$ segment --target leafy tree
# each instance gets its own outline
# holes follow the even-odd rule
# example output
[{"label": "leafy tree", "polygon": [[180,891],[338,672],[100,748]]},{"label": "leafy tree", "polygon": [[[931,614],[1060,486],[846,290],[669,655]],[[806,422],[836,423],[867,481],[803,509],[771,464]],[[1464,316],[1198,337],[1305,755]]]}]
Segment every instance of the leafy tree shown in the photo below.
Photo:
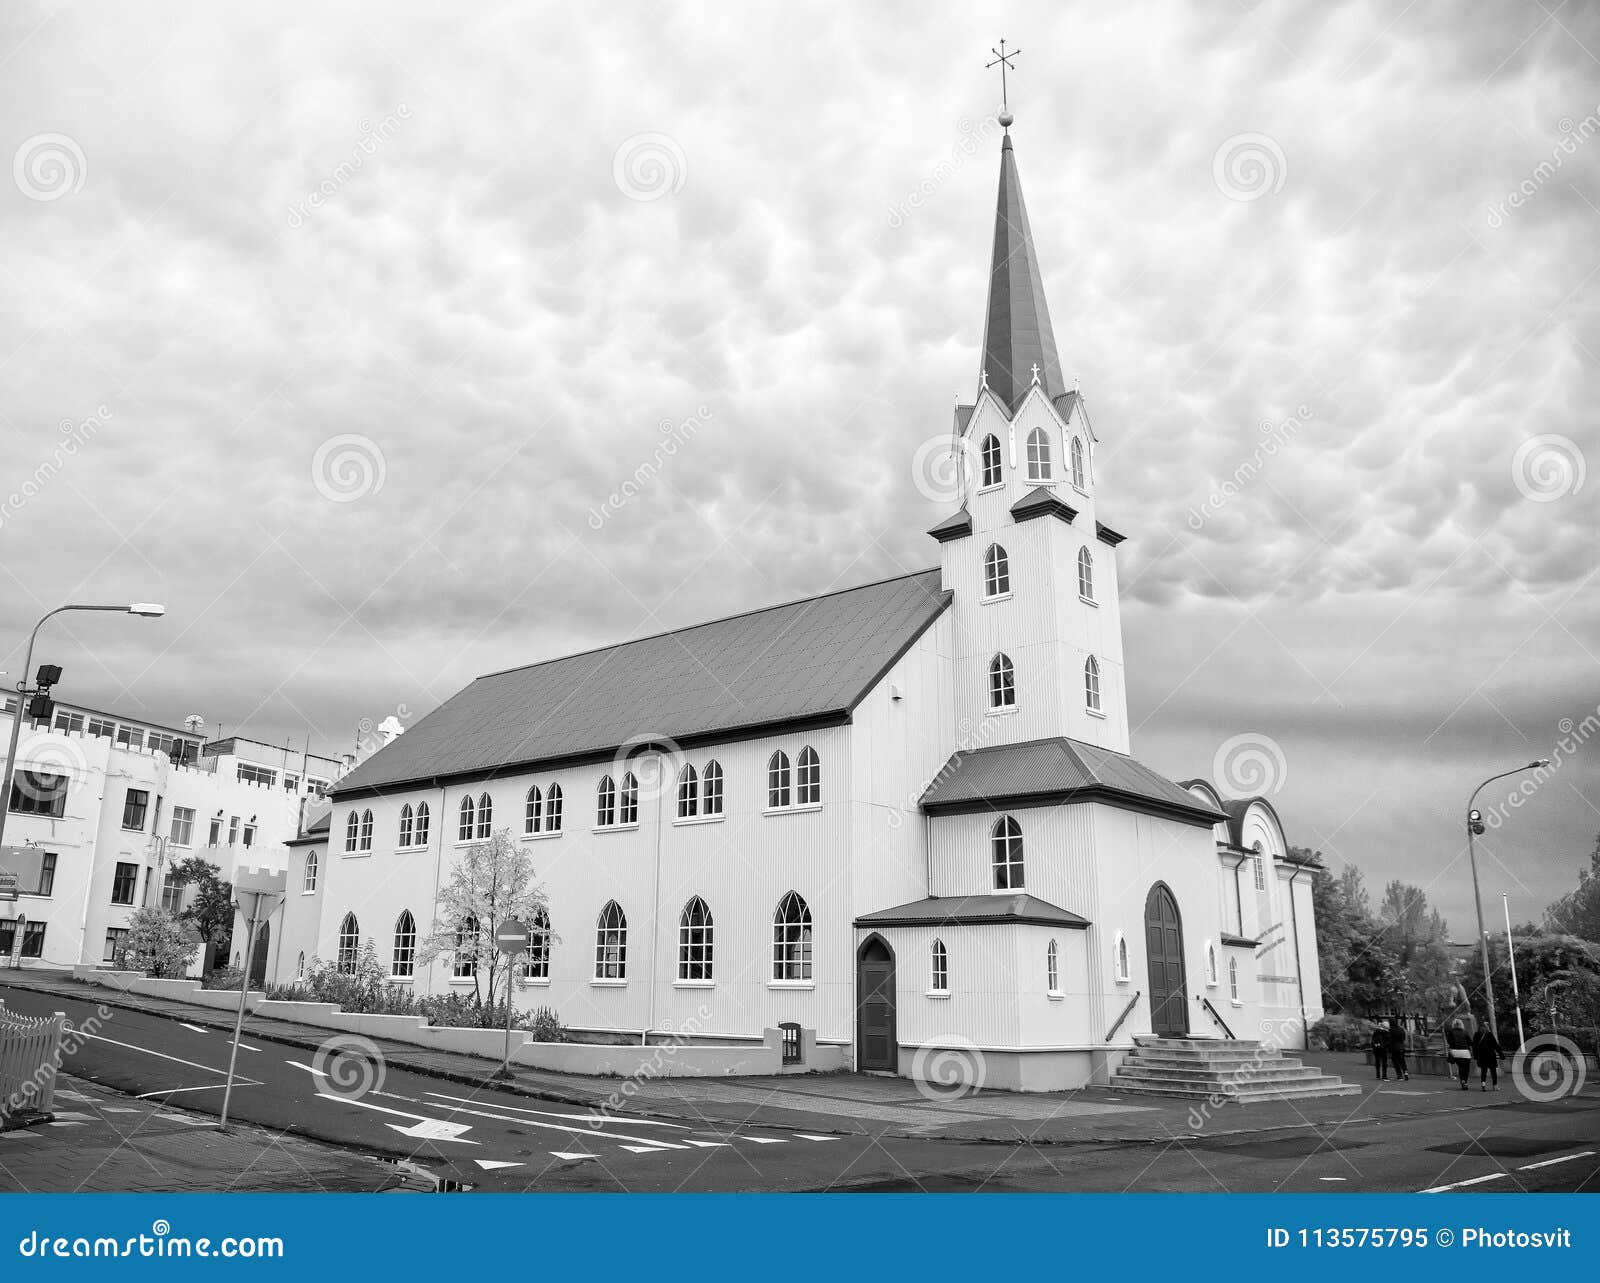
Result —
[{"label": "leafy tree", "polygon": [[[1368,1015],[1385,1012],[1394,1006],[1400,988],[1399,977],[1370,906],[1370,900],[1360,869],[1348,863],[1337,876],[1318,876],[1312,888],[1324,1006],[1347,1015]],[[1313,854],[1301,848],[1292,848],[1297,855]]]},{"label": "leafy tree", "polygon": [[1447,924],[1436,909],[1429,909],[1425,891],[1396,879],[1388,884],[1378,911],[1379,941],[1393,969],[1394,998],[1401,1009],[1439,1011],[1448,1005],[1453,983]]},{"label": "leafy tree", "polygon": [[1574,890],[1553,903],[1545,913],[1546,925],[1554,931],[1592,941],[1600,941],[1600,835],[1597,835],[1588,868],[1579,868],[1579,884]]},{"label": "leafy tree", "polygon": [[194,899],[181,916],[196,927],[202,939],[215,945],[220,958],[226,960],[229,954],[235,913],[231,883],[220,879],[220,867],[196,855],[174,863],[170,875],[173,881],[181,885],[194,885],[198,888]]},{"label": "leafy tree", "polygon": [[[1504,934],[1490,937],[1490,964],[1502,1046],[1515,1045],[1517,993],[1521,996],[1525,1030],[1531,1033],[1555,1028],[1600,1025],[1600,1012],[1590,1012],[1586,995],[1593,989],[1600,989],[1600,945],[1573,936],[1539,931],[1514,936],[1517,988],[1514,995]],[[1471,994],[1482,993],[1483,983],[1481,954],[1475,950],[1464,965],[1461,980]],[[1556,1015],[1551,1021],[1552,997]]]},{"label": "leafy tree", "polygon": [[192,959],[196,948],[201,942],[197,930],[160,907],[146,906],[136,910],[129,919],[129,932],[119,958],[120,965],[131,970],[141,970],[151,978],[177,978],[183,975]]}]

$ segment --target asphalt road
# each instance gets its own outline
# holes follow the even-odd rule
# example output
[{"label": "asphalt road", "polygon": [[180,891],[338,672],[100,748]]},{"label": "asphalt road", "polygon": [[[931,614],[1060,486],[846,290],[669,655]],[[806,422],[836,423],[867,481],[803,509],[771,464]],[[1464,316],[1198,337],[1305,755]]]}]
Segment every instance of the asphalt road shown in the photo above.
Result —
[{"label": "asphalt road", "polygon": [[[494,1191],[855,1190],[892,1191],[1409,1191],[1454,1188],[1483,1192],[1600,1190],[1600,1094],[1549,1104],[1526,1103],[1507,1091],[1499,1108],[1415,1118],[1355,1122],[1336,1129],[1190,1137],[1180,1141],[1062,1146],[965,1142],[704,1123],[629,1113],[611,1116],[496,1090],[463,1086],[389,1066],[382,1070],[359,1054],[315,1053],[247,1036],[241,1048],[231,1110],[235,1118],[413,1164],[463,1188]],[[63,1010],[84,1036],[65,1064],[67,1072],[135,1096],[214,1117],[220,1112],[229,1048],[227,1034],[152,1013],[115,1009],[109,1019],[92,1023],[94,1004],[0,985],[7,1007],[31,1015]],[[1416,1082],[1418,1091],[1449,1093],[1446,1084]]]}]

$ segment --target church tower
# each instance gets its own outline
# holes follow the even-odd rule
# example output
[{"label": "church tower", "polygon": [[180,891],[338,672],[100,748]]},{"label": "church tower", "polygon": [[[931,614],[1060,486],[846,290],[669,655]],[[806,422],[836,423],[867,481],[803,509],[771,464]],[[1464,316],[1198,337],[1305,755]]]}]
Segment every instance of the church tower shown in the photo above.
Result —
[{"label": "church tower", "polygon": [[974,403],[956,407],[953,444],[964,480],[961,508],[929,531],[941,543],[943,583],[954,592],[952,641],[958,724],[984,730],[977,747],[1065,736],[1123,754],[1129,751],[1116,555],[1122,536],[1098,521],[1093,435],[1079,391],[1064,379],[1020,182],[1008,112],[1003,112],[999,181],[979,383]]}]

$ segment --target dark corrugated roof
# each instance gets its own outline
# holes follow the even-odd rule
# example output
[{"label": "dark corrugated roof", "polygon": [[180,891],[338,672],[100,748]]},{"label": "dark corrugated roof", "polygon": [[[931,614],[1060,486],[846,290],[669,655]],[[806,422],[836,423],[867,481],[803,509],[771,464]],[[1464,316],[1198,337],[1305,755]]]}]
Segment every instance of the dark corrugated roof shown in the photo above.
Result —
[{"label": "dark corrugated roof", "polygon": [[972,525],[970,515],[965,506],[938,523],[927,532],[940,543],[970,535],[972,531]]},{"label": "dark corrugated roof", "polygon": [[1126,536],[1097,521],[1096,526],[1097,537],[1109,546],[1114,547],[1125,540]]},{"label": "dark corrugated roof", "polygon": [[689,742],[719,738],[737,731],[848,713],[950,602],[936,568],[478,678],[337,783],[334,796],[453,776],[479,775],[501,769],[604,756],[643,738]]},{"label": "dark corrugated roof", "polygon": [[1046,516],[1054,516],[1068,524],[1072,523],[1077,515],[1076,510],[1064,502],[1049,487],[1037,486],[1011,507],[1010,512],[1014,521],[1020,522]]},{"label": "dark corrugated roof", "polygon": [[957,403],[955,407],[954,414],[955,432],[958,437],[963,436],[975,410],[975,405],[965,405]]},{"label": "dark corrugated roof", "polygon": [[1280,831],[1283,832],[1283,825],[1275,809],[1265,797],[1256,796],[1245,798],[1224,800],[1222,806],[1228,820],[1227,831],[1232,844],[1241,849],[1246,849],[1243,840],[1243,821],[1250,807],[1259,804],[1271,814]]},{"label": "dark corrugated roof", "polygon": [[921,806],[928,811],[983,809],[1027,801],[1038,803],[1095,799],[1140,804],[1139,809],[1152,810],[1191,822],[1211,825],[1225,817],[1194,795],[1126,755],[1063,737],[1057,737],[954,754],[922,796]]},{"label": "dark corrugated roof", "polygon": [[854,920],[857,927],[972,925],[995,923],[1033,923],[1074,928],[1087,928],[1090,924],[1087,919],[1026,893],[1010,892],[960,897],[932,897],[863,915]]}]

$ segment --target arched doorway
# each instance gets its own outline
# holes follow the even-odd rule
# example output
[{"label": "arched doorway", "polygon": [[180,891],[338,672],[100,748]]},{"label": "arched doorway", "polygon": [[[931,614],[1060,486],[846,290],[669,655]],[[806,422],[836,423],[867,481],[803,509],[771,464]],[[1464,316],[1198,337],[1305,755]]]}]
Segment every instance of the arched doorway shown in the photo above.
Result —
[{"label": "arched doorway", "polygon": [[858,1000],[857,1025],[858,1069],[863,1071],[898,1072],[898,1049],[895,1024],[895,964],[893,954],[881,936],[873,935],[860,948],[858,955]]},{"label": "arched doorway", "polygon": [[1147,898],[1145,924],[1152,1031],[1159,1036],[1187,1036],[1189,1029],[1181,919],[1175,899],[1166,884],[1158,882],[1152,888]]},{"label": "arched doorway", "polygon": [[249,971],[248,984],[252,986],[264,986],[267,972],[270,932],[270,922],[262,922],[257,931]]}]

